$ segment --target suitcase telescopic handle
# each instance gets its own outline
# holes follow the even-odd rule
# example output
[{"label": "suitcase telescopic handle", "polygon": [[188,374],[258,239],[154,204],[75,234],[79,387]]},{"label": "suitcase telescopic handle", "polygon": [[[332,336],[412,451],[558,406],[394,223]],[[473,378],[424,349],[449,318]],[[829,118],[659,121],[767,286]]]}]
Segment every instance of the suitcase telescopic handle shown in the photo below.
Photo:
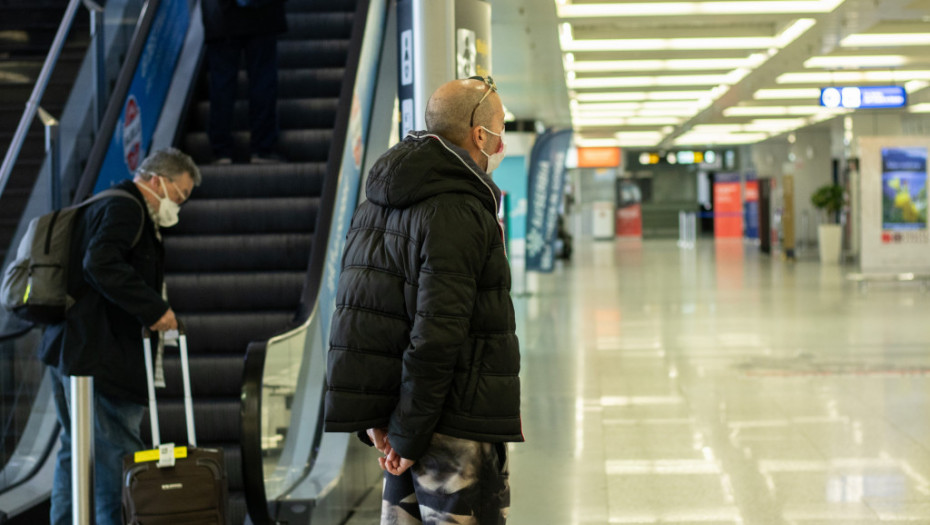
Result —
[{"label": "suitcase telescopic handle", "polygon": [[[182,373],[182,380],[184,391],[184,404],[188,441],[191,446],[197,447],[196,434],[193,413],[193,406],[191,393],[189,361],[186,330],[183,323],[178,319],[179,345]],[[152,357],[151,341],[152,331],[144,326],[142,330],[144,356],[147,381],[150,422],[152,433],[153,446],[157,448],[161,443],[157,408],[154,384],[154,369]]]}]

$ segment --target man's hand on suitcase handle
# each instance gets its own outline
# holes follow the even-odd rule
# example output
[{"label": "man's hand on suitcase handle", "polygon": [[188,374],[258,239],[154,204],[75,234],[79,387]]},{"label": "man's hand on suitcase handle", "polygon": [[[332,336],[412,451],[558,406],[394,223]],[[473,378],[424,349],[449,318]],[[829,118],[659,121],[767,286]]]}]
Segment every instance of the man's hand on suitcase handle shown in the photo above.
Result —
[{"label": "man's hand on suitcase handle", "polygon": [[165,314],[154,324],[149,328],[153,331],[159,331],[178,330],[178,322],[173,310],[169,308]]}]

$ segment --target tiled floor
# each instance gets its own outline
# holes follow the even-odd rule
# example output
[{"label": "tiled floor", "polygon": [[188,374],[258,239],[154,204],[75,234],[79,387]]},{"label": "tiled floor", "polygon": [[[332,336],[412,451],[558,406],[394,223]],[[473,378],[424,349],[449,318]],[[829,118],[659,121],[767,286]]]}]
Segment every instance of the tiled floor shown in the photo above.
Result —
[{"label": "tiled floor", "polygon": [[[574,261],[552,274],[531,277],[533,295],[515,300],[523,352],[523,400],[526,443],[511,446],[513,498],[509,525],[641,524],[850,525],[903,522],[930,524],[930,294],[919,284],[879,284],[863,289],[843,278],[847,269],[821,266],[816,261],[791,263],[758,255],[757,248],[739,243],[702,242],[693,250],[681,250],[672,241],[581,243]],[[377,523],[372,515],[352,525]]]}]

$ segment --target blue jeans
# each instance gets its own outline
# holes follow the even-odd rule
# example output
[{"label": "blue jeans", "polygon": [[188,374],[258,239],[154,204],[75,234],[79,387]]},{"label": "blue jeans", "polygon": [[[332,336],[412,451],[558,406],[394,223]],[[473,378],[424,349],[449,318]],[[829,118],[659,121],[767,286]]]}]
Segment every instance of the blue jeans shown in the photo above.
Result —
[{"label": "blue jeans", "polygon": [[[121,502],[122,456],[145,448],[139,433],[144,410],[143,405],[107,397],[94,391],[94,478],[95,482],[94,493],[96,525],[122,525]],[[71,461],[70,388],[70,377],[61,374],[58,370],[50,369],[52,379],[57,416],[62,428],[60,436],[61,448],[58,454],[52,490],[50,520],[51,525],[72,525]]]}]

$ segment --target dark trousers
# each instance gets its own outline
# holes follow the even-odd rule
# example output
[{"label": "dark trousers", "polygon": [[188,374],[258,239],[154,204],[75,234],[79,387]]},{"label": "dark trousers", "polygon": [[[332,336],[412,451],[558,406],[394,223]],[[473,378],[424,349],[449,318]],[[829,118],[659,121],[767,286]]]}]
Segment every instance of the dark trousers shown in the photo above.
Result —
[{"label": "dark trousers", "polygon": [[381,525],[505,525],[510,503],[509,470],[506,445],[502,443],[486,443],[462,439],[440,434],[434,434],[427,452],[408,470],[398,477],[386,472],[384,478]]},{"label": "dark trousers", "polygon": [[[96,525],[121,525],[122,468],[124,456],[145,448],[139,432],[145,407],[132,402],[106,396],[96,391],[94,395],[94,494]],[[70,377],[62,374],[56,369],[50,368],[55,403],[58,420],[62,428],[60,436],[61,447],[58,453],[52,488],[50,520],[51,525],[72,525],[71,450],[71,431],[70,408],[71,402]]]},{"label": "dark trousers", "polygon": [[276,105],[277,101],[278,77],[277,36],[268,36],[232,38],[207,42],[207,57],[209,70],[210,104],[208,131],[214,156],[218,158],[234,156],[235,150],[233,132],[235,103],[237,96],[238,75],[241,58],[244,53],[248,78],[249,98],[250,147],[252,154],[267,155],[273,151],[279,134]]}]

